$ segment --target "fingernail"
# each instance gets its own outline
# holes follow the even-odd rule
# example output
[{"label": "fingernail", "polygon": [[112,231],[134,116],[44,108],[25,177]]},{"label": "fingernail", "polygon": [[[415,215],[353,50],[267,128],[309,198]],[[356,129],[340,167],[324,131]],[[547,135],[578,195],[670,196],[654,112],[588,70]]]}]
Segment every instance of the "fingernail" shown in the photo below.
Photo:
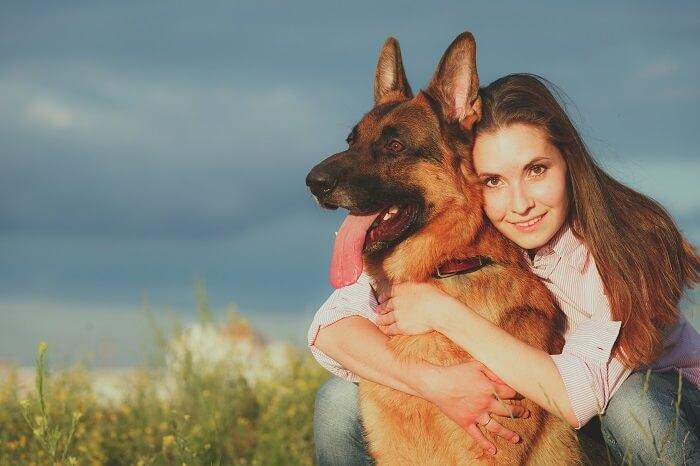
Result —
[{"label": "fingernail", "polygon": [[531,415],[530,414],[529,410],[525,410],[524,415],[525,418],[527,418]]},{"label": "fingernail", "polygon": [[513,443],[518,443],[520,439],[518,435],[517,434],[513,436],[511,440],[512,440]]},{"label": "fingernail", "polygon": [[491,447],[490,449],[489,447],[489,452],[493,455],[497,454],[496,453],[496,451],[495,447]]}]

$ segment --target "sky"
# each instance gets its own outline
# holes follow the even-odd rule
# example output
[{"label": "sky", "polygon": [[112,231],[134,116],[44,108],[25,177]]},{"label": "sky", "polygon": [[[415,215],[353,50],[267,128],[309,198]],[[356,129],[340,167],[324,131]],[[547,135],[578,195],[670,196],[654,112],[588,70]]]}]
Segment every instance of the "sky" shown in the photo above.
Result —
[{"label": "sky", "polygon": [[346,134],[372,104],[372,82],[379,49],[389,35],[400,40],[406,72],[414,90],[426,85],[443,51],[458,34],[468,29],[476,36],[478,68],[482,85],[511,72],[534,72],[557,84],[568,96],[567,108],[594,155],[612,175],[663,203],[692,243],[700,246],[700,159],[696,143],[700,117],[700,3],[677,1],[672,7],[656,2],[423,2],[280,2],[270,1],[118,2],[72,1],[30,2],[4,0],[0,5],[0,361],[31,364],[38,341],[48,340],[53,363],[68,364],[80,360],[92,365],[130,365],[139,363],[151,334],[143,309],[148,309],[163,326],[195,319],[195,282],[204,282],[212,309],[221,317],[232,304],[267,337],[302,345],[313,314],[331,292],[327,274],[333,237],[344,213],[323,211],[313,201],[303,181],[312,165],[344,148]]}]

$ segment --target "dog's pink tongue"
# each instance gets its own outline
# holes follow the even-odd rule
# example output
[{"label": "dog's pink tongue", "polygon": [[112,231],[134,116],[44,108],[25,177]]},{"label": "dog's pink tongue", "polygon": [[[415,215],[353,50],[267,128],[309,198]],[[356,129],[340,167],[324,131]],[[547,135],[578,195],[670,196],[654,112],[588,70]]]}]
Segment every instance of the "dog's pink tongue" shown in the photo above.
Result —
[{"label": "dog's pink tongue", "polygon": [[361,274],[363,269],[363,250],[367,230],[380,213],[366,215],[348,215],[342,224],[337,234],[334,246],[330,269],[330,282],[334,288],[339,288],[350,285],[356,282]]}]

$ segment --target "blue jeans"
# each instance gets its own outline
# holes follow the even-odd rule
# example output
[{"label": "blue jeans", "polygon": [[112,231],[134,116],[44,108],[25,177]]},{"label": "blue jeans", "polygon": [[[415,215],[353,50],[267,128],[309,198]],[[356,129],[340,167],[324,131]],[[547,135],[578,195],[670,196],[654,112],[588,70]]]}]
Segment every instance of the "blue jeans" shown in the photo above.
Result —
[{"label": "blue jeans", "polygon": [[610,400],[604,414],[600,417],[602,434],[612,456],[616,462],[625,464],[700,465],[700,391],[684,379],[679,397],[679,377],[676,371],[661,373],[651,373],[647,381],[647,374],[643,372],[636,372],[630,375]]},{"label": "blue jeans", "polygon": [[[654,464],[693,465],[700,464],[700,395],[697,389],[685,383],[676,417],[676,407],[678,380],[677,373],[668,373],[652,373],[649,379],[649,390],[644,392],[646,373],[634,373],[626,380],[610,401],[605,413],[600,419],[604,438],[614,462],[629,464]],[[314,436],[316,451],[316,461],[319,466],[334,465],[374,465],[368,453],[359,412],[357,385],[337,377],[333,377],[320,387],[316,397],[314,420]]]},{"label": "blue jeans", "polygon": [[319,389],[316,396],[314,415],[314,437],[316,457],[317,466],[341,465],[356,466],[375,464],[368,452],[360,416],[358,398],[358,385],[348,381],[334,376],[322,385]]}]

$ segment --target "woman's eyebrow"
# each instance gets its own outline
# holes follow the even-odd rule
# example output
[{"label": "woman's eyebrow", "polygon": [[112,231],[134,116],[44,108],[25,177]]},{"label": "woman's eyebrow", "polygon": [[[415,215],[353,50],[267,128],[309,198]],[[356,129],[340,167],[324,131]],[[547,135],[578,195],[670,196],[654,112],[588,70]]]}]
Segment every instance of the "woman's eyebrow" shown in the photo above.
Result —
[{"label": "woman's eyebrow", "polygon": [[524,166],[523,169],[524,171],[529,169],[533,166],[543,162],[550,162],[551,158],[547,156],[541,156],[533,159]]},{"label": "woman's eyebrow", "polygon": [[[524,166],[522,170],[525,171],[529,169],[533,166],[539,163],[546,162],[551,162],[552,159],[548,156],[538,156],[531,160]],[[476,175],[480,178],[495,177],[502,176],[497,173],[484,172],[483,173],[479,173]]]}]

